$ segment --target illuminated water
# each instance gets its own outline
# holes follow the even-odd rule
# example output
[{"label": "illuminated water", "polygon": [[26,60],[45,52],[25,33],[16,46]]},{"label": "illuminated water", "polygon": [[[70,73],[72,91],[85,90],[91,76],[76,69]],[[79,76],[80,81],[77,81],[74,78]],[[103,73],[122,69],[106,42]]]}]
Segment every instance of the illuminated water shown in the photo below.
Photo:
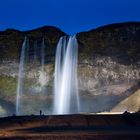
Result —
[{"label": "illuminated water", "polygon": [[[75,36],[71,36],[73,37],[61,37],[57,46],[56,57],[55,61],[54,90],[55,95],[54,96],[54,106],[53,113],[56,114],[67,114],[78,113],[80,105],[79,104],[78,86],[77,73],[77,67],[78,47],[77,40]],[[23,96],[24,88],[26,65],[26,61],[28,53],[29,47],[29,42],[27,38],[25,37],[21,50],[20,60],[18,78],[17,87],[16,108],[16,115],[22,115],[25,113],[23,109],[24,108],[22,101]],[[39,71],[39,75],[38,79],[40,84],[40,88],[41,88],[40,92],[44,93],[44,90],[47,82],[45,68],[45,45],[44,40],[43,38],[40,50],[40,58],[41,66]],[[37,42],[35,42],[34,47],[34,59],[31,61],[37,61],[37,55],[36,50],[38,46],[37,47]],[[26,90],[27,95],[29,94],[29,90]],[[32,103],[28,103],[29,106]],[[33,91],[30,91],[30,95],[31,93]]]},{"label": "illuminated water", "polygon": [[41,86],[43,92],[43,87],[44,87],[47,81],[46,77],[45,66],[45,46],[44,39],[43,37],[41,48],[41,55],[40,53],[41,57],[41,69],[39,73],[40,73],[39,80],[39,81],[41,85]]},{"label": "illuminated water", "polygon": [[75,36],[73,36],[68,38],[66,37],[61,37],[58,43],[57,48],[55,62],[55,72],[54,91],[55,95],[54,96],[54,114],[65,114],[78,113],[79,107],[80,107],[79,102],[78,88],[77,71],[77,65],[78,49],[78,45],[77,40]]},{"label": "illuminated water", "polygon": [[21,97],[22,99],[23,88],[23,84],[25,76],[25,68],[24,70],[25,66],[25,60],[27,59],[25,59],[28,49],[29,46],[27,37],[26,36],[22,45],[20,60],[19,68],[18,77],[17,86],[16,95],[17,93],[16,98],[16,115],[20,115],[21,114],[22,102]]},{"label": "illuminated water", "polygon": [[[16,99],[16,115],[22,115],[26,114],[25,111],[28,108],[25,106],[28,106],[32,104],[32,102],[28,102],[28,104],[23,103],[23,96],[26,96],[29,94],[31,97],[31,93],[33,96],[34,91],[29,89],[35,88],[36,90],[36,86],[35,83],[31,83],[29,88],[25,87],[25,76],[27,79],[27,75],[30,73],[26,73],[27,69],[26,65],[27,63],[27,59],[29,58],[28,54],[29,50],[29,42],[26,36],[25,38],[22,45],[20,59],[19,68],[17,84]],[[44,39],[43,39],[41,44],[40,51],[40,61],[41,65],[40,66],[40,70],[36,72],[39,72],[39,75],[38,80],[40,84],[38,93],[39,92],[40,93],[44,93],[45,89],[46,82],[47,82],[46,78],[45,65],[45,46]],[[36,63],[38,58],[37,50],[38,46],[37,41],[34,42],[34,43],[34,48],[33,52],[34,56],[33,55],[34,59],[30,62],[35,63]],[[38,98],[42,95],[40,94],[38,96]],[[31,63],[30,65],[32,65]],[[26,92],[26,95],[25,94]]]}]

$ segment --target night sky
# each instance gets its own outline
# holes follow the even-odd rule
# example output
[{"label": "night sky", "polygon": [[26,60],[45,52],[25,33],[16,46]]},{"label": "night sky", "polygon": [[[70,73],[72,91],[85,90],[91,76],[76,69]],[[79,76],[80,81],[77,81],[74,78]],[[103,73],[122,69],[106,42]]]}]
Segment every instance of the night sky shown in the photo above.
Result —
[{"label": "night sky", "polygon": [[49,25],[56,26],[61,29],[65,32],[69,34],[74,34],[78,32],[89,30],[101,26],[108,24],[121,22],[134,21],[140,21],[140,0],[0,0],[0,30],[4,30],[8,28],[13,28],[21,30],[28,30],[32,29],[46,25]]}]

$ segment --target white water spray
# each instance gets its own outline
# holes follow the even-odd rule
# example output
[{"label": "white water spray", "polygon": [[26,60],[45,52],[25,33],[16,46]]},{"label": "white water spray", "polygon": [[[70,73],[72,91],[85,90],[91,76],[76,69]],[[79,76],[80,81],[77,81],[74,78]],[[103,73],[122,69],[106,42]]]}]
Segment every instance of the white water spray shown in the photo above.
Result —
[{"label": "white water spray", "polygon": [[67,38],[65,37],[60,38],[59,42],[58,42],[56,54],[55,65],[55,75],[54,90],[55,94],[54,101],[54,114],[65,114],[78,113],[79,109],[79,101],[78,88],[77,71],[78,47],[77,40],[75,36],[71,37],[70,36],[67,43]]},{"label": "white water spray", "polygon": [[17,86],[16,95],[17,93],[16,98],[16,115],[21,115],[22,111],[21,112],[22,105],[22,101],[21,97],[22,99],[23,89],[23,83],[25,75],[25,60],[26,54],[28,50],[28,40],[26,36],[22,45],[20,60],[19,68],[18,79]]},{"label": "white water spray", "polygon": [[43,89],[43,88],[45,85],[47,81],[46,77],[45,68],[45,44],[44,39],[43,37],[41,48],[41,68],[40,72],[39,81],[41,85],[42,91]]}]

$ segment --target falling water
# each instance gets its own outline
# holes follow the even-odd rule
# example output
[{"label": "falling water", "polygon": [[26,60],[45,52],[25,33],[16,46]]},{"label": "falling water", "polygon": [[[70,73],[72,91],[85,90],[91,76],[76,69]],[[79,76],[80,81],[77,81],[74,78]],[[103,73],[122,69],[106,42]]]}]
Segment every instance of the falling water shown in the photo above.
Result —
[{"label": "falling water", "polygon": [[34,41],[34,53],[33,58],[35,59],[33,59],[36,64],[37,60],[37,41],[38,40]]},{"label": "falling water", "polygon": [[23,82],[25,75],[24,66],[25,68],[25,60],[26,54],[28,50],[28,41],[27,37],[25,37],[22,47],[21,51],[20,62],[19,66],[18,79],[17,88],[16,95],[17,93],[16,98],[16,115],[20,115],[21,113],[21,107],[22,105],[21,100],[23,92]]},{"label": "falling water", "polygon": [[71,37],[70,36],[67,42],[67,38],[65,37],[60,38],[59,42],[58,42],[56,54],[55,67],[55,80],[54,85],[55,89],[54,106],[54,114],[63,114],[78,113],[79,109],[79,100],[78,91],[77,72],[77,64],[78,46],[77,41],[75,36]]},{"label": "falling water", "polygon": [[41,69],[39,79],[39,81],[41,85],[42,90],[43,92],[43,89],[46,83],[47,79],[46,80],[45,66],[45,44],[44,39],[43,37],[41,48]]}]

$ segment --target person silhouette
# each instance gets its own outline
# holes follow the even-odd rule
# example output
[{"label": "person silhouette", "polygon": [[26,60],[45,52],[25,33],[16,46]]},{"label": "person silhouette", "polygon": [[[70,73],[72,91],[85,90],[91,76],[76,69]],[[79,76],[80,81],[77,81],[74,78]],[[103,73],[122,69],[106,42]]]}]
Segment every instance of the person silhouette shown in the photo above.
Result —
[{"label": "person silhouette", "polygon": [[40,110],[40,117],[42,114],[42,110]]}]

